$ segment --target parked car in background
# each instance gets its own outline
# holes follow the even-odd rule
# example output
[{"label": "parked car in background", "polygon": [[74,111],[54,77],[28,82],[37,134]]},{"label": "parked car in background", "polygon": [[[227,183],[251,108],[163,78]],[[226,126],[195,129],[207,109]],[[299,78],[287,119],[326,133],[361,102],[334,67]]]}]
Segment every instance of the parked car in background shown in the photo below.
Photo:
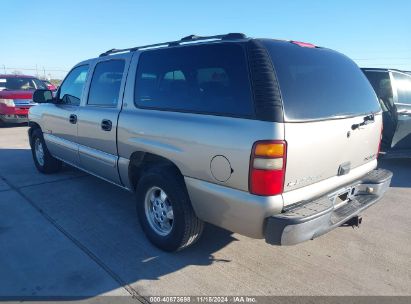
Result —
[{"label": "parked car in background", "polygon": [[291,245],[315,238],[347,222],[360,224],[359,214],[380,200],[389,186],[392,174],[389,170],[376,169],[382,123],[381,108],[370,84],[353,61],[335,51],[300,42],[249,38],[242,34],[227,34],[209,37],[188,36],[181,40],[121,50],[111,50],[76,65],[68,74],[54,98],[50,90],[37,90],[33,99],[41,104],[30,109],[29,136],[35,166],[41,173],[54,173],[65,162],[112,183],[136,193],[136,204],[142,229],[155,245],[167,251],[179,250],[193,244],[201,235],[204,221],[250,237],[263,238],[270,244]]},{"label": "parked car in background", "polygon": [[32,102],[33,92],[38,89],[48,89],[46,85],[40,80],[32,76],[22,75],[0,75],[0,124],[9,123],[18,123],[27,122],[29,109],[36,104]]},{"label": "parked car in background", "polygon": [[383,112],[383,121],[384,125],[382,145],[382,152],[385,157],[390,157],[394,158],[401,157],[411,158],[411,75],[403,71],[391,69],[371,68],[362,68],[363,71],[373,87],[379,99]]},{"label": "parked car in background", "polygon": [[45,84],[49,90],[53,91],[57,91],[58,88],[54,84],[47,80],[42,80]]}]

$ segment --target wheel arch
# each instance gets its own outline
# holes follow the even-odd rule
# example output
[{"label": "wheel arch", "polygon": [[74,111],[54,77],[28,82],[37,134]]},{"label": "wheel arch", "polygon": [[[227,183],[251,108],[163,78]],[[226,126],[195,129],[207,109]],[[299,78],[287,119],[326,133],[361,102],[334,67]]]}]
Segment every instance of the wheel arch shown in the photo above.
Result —
[{"label": "wheel arch", "polygon": [[32,142],[31,143],[32,138],[32,135],[34,130],[39,129],[41,130],[41,126],[38,123],[31,121],[30,120],[28,124],[29,128],[28,133],[30,145]]},{"label": "wheel arch", "polygon": [[177,165],[172,161],[162,156],[155,154],[147,152],[141,151],[136,151],[131,154],[128,169],[128,174],[129,182],[131,186],[133,191],[135,191],[138,182],[146,170],[154,166],[162,166],[169,167],[175,170],[182,178],[183,175]]}]

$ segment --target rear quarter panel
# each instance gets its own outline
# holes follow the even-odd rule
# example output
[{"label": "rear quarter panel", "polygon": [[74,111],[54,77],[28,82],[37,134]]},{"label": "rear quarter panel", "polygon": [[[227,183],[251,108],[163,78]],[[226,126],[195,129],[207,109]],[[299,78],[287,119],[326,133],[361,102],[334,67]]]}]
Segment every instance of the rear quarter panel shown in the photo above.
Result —
[{"label": "rear quarter panel", "polygon": [[[120,157],[128,159],[134,151],[142,151],[152,153],[167,158],[177,165],[181,172],[185,176],[220,184],[248,192],[248,181],[250,154],[254,141],[268,139],[283,139],[283,125],[244,119],[242,119],[193,114],[137,109],[133,108],[125,110],[120,114],[118,132],[118,149]],[[210,168],[211,160],[218,155],[226,157],[232,168],[231,178],[224,182],[219,181],[214,178]]]},{"label": "rear quarter panel", "polygon": [[[252,146],[255,141],[269,139],[284,139],[284,129],[282,124],[236,118],[164,111],[141,109],[137,108],[134,103],[134,93],[135,75],[137,68],[139,52],[135,52],[132,59],[126,85],[122,111],[119,116],[118,129],[118,150],[120,158],[120,167],[125,167],[122,163],[126,164],[133,152],[140,151],[152,153],[169,159],[178,167],[184,176],[220,184],[244,191],[248,191],[248,183],[249,163]],[[228,159],[232,169],[231,177],[225,182],[217,181],[211,173],[210,164],[213,156],[222,155]],[[122,178],[123,183],[129,182]]]}]

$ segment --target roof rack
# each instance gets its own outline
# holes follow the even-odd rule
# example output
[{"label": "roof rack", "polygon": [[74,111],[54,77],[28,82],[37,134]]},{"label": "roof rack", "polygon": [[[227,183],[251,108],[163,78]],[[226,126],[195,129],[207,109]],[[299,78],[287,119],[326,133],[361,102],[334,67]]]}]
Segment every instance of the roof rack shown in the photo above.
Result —
[{"label": "roof rack", "polygon": [[184,37],[180,40],[161,43],[154,44],[135,47],[131,48],[121,49],[111,49],[99,55],[99,57],[107,56],[111,54],[127,52],[132,52],[137,50],[157,47],[166,46],[164,47],[176,46],[185,43],[193,42],[197,41],[216,40],[229,40],[244,39],[248,37],[242,33],[228,33],[228,34],[209,36],[203,36],[191,35]]},{"label": "roof rack", "polygon": [[384,68],[376,67],[378,68],[368,67],[360,67],[361,70],[368,70],[385,71],[394,71],[404,73],[410,74],[411,72],[409,71],[402,70],[393,68]]}]

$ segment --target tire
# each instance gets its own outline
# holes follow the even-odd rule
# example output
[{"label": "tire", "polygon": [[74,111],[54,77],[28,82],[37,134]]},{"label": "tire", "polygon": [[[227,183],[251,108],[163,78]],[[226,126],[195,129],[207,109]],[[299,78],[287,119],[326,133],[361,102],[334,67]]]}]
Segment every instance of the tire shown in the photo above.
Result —
[{"label": "tire", "polygon": [[[181,250],[195,243],[200,237],[203,230],[204,224],[194,213],[183,178],[176,168],[169,166],[160,166],[146,170],[138,183],[136,190],[137,206],[137,211],[141,226],[148,239],[157,247],[165,251],[172,252]],[[163,213],[164,217],[164,226],[166,231],[161,231],[162,227],[158,227],[155,217],[157,211],[157,216],[162,210],[166,210],[166,214]],[[170,206],[172,211],[172,220],[169,219],[169,214],[167,211]],[[156,212],[149,207],[156,207],[155,204],[160,203]],[[166,206],[162,209],[161,202]],[[162,190],[166,198],[162,197]],[[150,198],[154,198],[153,202]]]},{"label": "tire", "polygon": [[[39,172],[46,174],[56,173],[60,170],[62,166],[62,162],[52,156],[48,150],[45,142],[43,136],[41,129],[36,129],[32,131],[30,141],[31,149],[34,162],[36,167]],[[39,152],[41,146],[43,157],[40,156],[41,152]]]}]

